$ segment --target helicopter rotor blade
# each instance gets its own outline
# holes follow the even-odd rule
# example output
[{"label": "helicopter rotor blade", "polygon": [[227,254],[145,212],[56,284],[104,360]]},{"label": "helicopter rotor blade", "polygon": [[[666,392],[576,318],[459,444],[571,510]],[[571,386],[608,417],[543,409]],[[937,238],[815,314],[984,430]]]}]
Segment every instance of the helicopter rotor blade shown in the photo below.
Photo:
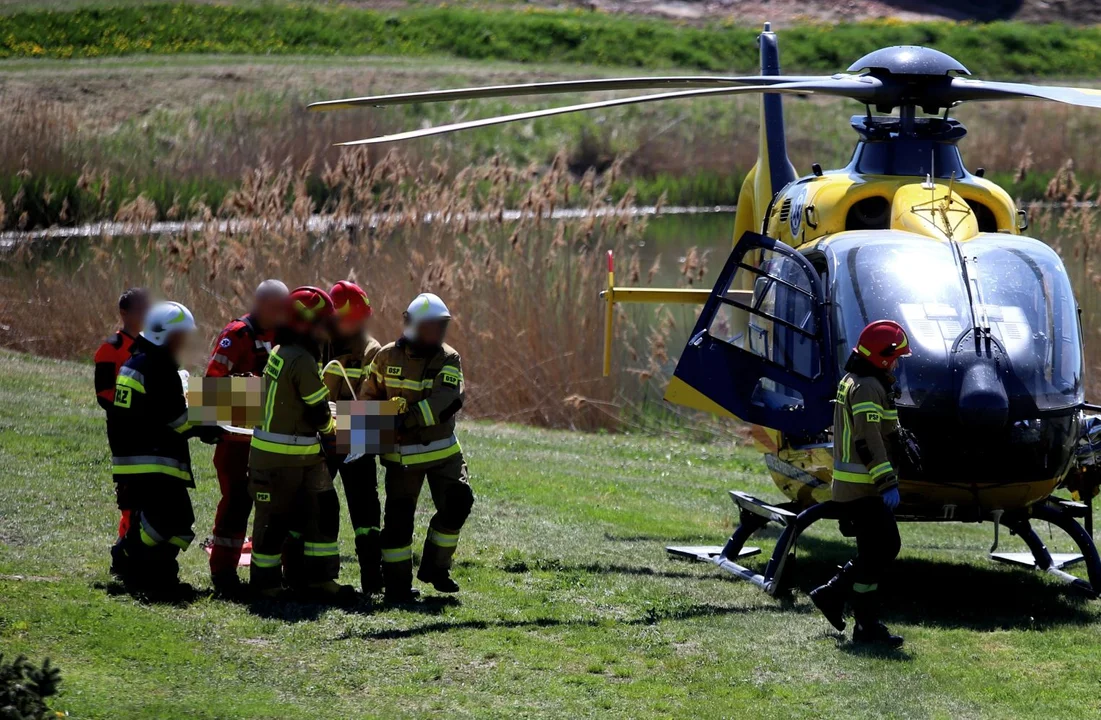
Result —
[{"label": "helicopter rotor blade", "polygon": [[456,123],[336,144],[340,146],[372,145],[439,135],[465,130],[584,111],[667,100],[730,95],[768,93],[803,94],[821,94],[846,97],[863,101],[872,98],[882,83],[874,78],[862,76],[765,85],[713,88],[682,91],[630,97],[512,114]]},{"label": "helicopter rotor blade", "polygon": [[608,78],[502,85],[483,87],[473,87],[349,98],[311,103],[306,108],[312,111],[326,111],[366,106],[378,107],[419,103],[454,101],[487,98],[583,92],[627,90],[708,88],[730,86],[769,85],[791,82],[829,80],[829,76],[739,76],[733,77],[703,76],[668,76],[660,77]]},{"label": "helicopter rotor blade", "polygon": [[951,85],[948,91],[953,102],[1031,99],[1047,100],[1084,107],[1101,108],[1101,89],[1063,87],[1017,83],[984,81],[975,79],[957,77],[952,79]]}]

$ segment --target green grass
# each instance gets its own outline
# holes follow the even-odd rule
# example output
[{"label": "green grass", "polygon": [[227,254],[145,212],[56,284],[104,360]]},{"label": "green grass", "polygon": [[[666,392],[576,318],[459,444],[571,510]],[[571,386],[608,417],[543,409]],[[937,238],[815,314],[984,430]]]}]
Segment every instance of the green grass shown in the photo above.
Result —
[{"label": "green grass", "polygon": [[[674,67],[716,71],[747,71],[757,66],[756,27],[718,24],[700,27],[626,16],[528,9],[490,12],[448,7],[416,8],[400,12],[363,10],[344,6],[275,2],[232,5],[155,3],[81,7],[70,10],[19,11],[0,16],[0,57],[86,58],[136,54],[237,53],[424,56],[429,55],[536,63],[560,62],[655,68]],[[1100,69],[1101,28],[1017,23],[978,25],[938,22],[912,23],[886,22],[799,26],[781,31],[787,69],[837,72],[865,53],[885,45],[912,44],[933,45],[957,57],[972,70],[993,75],[1091,75]]]},{"label": "green grass", "polygon": [[[101,413],[93,403],[88,366],[0,353],[0,638],[0,652],[52,658],[63,670],[63,692],[53,705],[80,718],[557,717],[1083,717],[1097,714],[1101,662],[1098,604],[1085,601],[1045,577],[992,565],[983,559],[989,528],[926,525],[903,527],[905,550],[890,583],[888,620],[908,637],[906,652],[885,655],[857,651],[838,640],[800,592],[785,604],[705,567],[665,559],[663,542],[716,542],[729,532],[733,513],[724,491],[732,486],[774,497],[756,454],[724,443],[704,445],[629,436],[585,435],[474,423],[460,425],[478,502],[460,548],[457,576],[465,589],[456,602],[427,602],[417,611],[363,606],[352,611],[286,607],[255,608],[203,599],[187,607],[146,606],[105,591],[107,555],[115,518]],[[799,569],[804,589],[849,553],[849,544],[830,527],[819,527],[801,543]],[[208,529],[217,492],[206,446],[195,446],[199,488],[194,493],[200,538]],[[193,548],[183,558],[184,578],[205,585],[205,554]],[[352,562],[345,562],[343,581],[356,581]],[[352,548],[346,527],[341,546]]]}]

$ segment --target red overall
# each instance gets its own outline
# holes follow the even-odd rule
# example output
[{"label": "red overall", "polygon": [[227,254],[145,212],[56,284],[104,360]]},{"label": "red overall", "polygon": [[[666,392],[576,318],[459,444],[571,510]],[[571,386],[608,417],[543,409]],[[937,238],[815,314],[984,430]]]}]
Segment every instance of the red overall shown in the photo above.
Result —
[{"label": "red overall", "polygon": [[[252,505],[249,489],[248,467],[250,450],[249,437],[242,435],[226,434],[216,445],[213,461],[218,477],[221,494],[215,517],[210,567],[212,575],[227,572],[235,572],[241,555]],[[232,375],[261,375],[268,358],[274,333],[259,330],[249,315],[230,322],[216,340],[205,374],[209,377],[224,377]]]}]

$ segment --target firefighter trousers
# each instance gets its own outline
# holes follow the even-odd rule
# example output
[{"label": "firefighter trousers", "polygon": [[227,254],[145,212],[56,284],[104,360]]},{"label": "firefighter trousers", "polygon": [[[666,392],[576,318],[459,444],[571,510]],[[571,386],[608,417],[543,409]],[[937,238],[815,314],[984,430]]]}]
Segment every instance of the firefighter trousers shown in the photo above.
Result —
[{"label": "firefighter trousers", "polygon": [[178,582],[178,555],[194,541],[193,527],[194,515],[188,488],[177,479],[159,474],[131,475],[116,483],[116,499],[120,510],[129,512],[131,520],[126,534],[120,544],[125,558],[123,578],[128,582],[150,588],[170,586]]},{"label": "firefighter trousers", "polygon": [[256,508],[253,530],[253,549],[250,570],[250,584],[260,591],[279,588],[283,582],[283,550],[288,540],[302,547],[301,574],[288,584],[314,585],[337,579],[339,571],[339,502],[333,482],[324,463],[320,462],[306,466],[250,470],[250,493]]},{"label": "firefighter trousers", "polygon": [[248,442],[225,438],[218,443],[214,452],[213,463],[216,470],[221,494],[217,507],[213,530],[213,545],[209,563],[211,574],[235,573],[242,551],[253,503],[249,490],[249,464],[250,446]]},{"label": "firefighter trousers", "polygon": [[845,512],[844,518],[856,539],[857,555],[844,570],[846,583],[851,583],[851,600],[858,621],[875,622],[878,605],[878,587],[887,569],[900,552],[901,540],[893,511],[887,507],[878,494],[842,504]]},{"label": "firefighter trousers", "polygon": [[381,536],[383,569],[388,590],[397,589],[399,584],[411,585],[412,579],[414,518],[419,497],[423,484],[427,481],[436,511],[430,521],[421,560],[422,568],[450,569],[458,541],[460,532],[473,506],[474,496],[468,481],[466,464],[460,452],[440,462],[427,466],[403,466],[385,463],[385,484],[386,496],[384,520]]},{"label": "firefighter trousers", "polygon": [[355,539],[355,545],[361,573],[361,583],[365,592],[377,592],[381,587],[381,508],[377,484],[377,472],[375,456],[363,456],[351,462],[340,465],[339,470],[345,493]]}]

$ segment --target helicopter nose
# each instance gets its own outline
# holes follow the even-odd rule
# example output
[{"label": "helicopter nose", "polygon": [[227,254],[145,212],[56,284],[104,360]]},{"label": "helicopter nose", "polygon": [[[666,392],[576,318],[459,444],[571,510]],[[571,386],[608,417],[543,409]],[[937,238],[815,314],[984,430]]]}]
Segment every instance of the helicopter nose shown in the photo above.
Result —
[{"label": "helicopter nose", "polygon": [[994,429],[1004,427],[1008,418],[1009,403],[1005,388],[993,363],[979,362],[967,368],[961,385],[958,404],[960,417],[965,426]]}]

